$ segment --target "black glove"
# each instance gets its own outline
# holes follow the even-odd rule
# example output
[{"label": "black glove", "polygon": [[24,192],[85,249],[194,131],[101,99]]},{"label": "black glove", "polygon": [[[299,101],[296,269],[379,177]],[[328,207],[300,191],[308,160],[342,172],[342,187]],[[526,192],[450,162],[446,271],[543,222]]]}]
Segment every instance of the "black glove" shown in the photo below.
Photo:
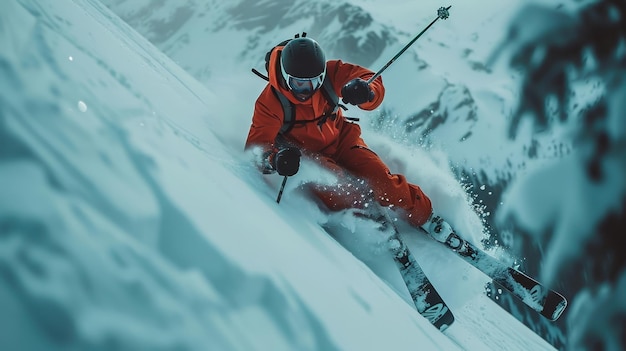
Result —
[{"label": "black glove", "polygon": [[272,167],[277,171],[279,175],[286,176],[293,176],[299,171],[301,153],[299,149],[294,147],[289,147],[280,150],[274,154],[270,155],[269,161]]},{"label": "black glove", "polygon": [[368,82],[360,78],[357,78],[350,81],[342,87],[341,93],[343,98],[342,101],[353,105],[357,105],[374,100],[374,92],[367,83]]}]

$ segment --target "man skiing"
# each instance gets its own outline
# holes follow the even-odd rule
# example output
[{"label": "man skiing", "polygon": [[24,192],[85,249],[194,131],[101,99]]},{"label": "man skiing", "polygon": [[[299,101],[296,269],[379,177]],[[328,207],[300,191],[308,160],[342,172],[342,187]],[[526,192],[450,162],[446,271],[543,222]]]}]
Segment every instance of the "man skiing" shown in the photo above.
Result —
[{"label": "man skiing", "polygon": [[[328,95],[340,96],[344,103],[355,105],[364,110],[373,110],[383,102],[385,90],[380,75],[369,84],[367,80],[375,73],[360,66],[336,60],[326,60],[323,50],[315,40],[307,37],[299,37],[273,49],[267,56],[269,82],[256,101],[252,122],[245,146],[247,150],[254,149],[259,166],[265,174],[275,172],[283,176],[292,176],[299,171],[301,154],[309,158],[335,174],[339,180],[335,186],[311,185],[310,190],[329,210],[338,210],[363,206],[368,199],[372,198],[383,206],[394,208],[400,217],[416,227],[421,227],[440,241],[446,241],[452,232],[452,228],[438,216],[433,214],[430,200],[417,185],[409,183],[404,175],[391,173],[387,166],[362,140],[360,126],[347,120],[337,106]],[[287,98],[293,112],[294,120],[285,128],[287,116],[280,95]],[[325,81],[331,88],[321,89]]]}]

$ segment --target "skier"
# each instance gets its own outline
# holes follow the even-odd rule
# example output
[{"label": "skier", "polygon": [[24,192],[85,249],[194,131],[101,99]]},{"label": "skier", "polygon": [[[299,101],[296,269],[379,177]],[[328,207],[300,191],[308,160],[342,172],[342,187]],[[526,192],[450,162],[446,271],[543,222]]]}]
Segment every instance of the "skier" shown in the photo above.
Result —
[{"label": "skier", "polygon": [[[445,242],[452,232],[452,228],[438,216],[433,213],[430,199],[417,185],[409,183],[404,175],[391,173],[388,167],[362,140],[360,126],[347,120],[340,109],[333,105],[331,95],[340,96],[345,104],[355,105],[364,110],[373,110],[382,103],[385,91],[380,75],[368,85],[367,81],[375,73],[360,66],[336,60],[326,61],[324,52],[316,41],[307,37],[299,37],[273,49],[266,58],[269,82],[256,101],[252,122],[245,146],[247,150],[254,150],[259,168],[266,174],[275,172],[283,176],[292,176],[298,172],[302,155],[316,162],[336,175],[339,180],[335,186],[310,184],[308,188],[330,211],[364,206],[371,194],[380,205],[393,208],[400,217],[415,227],[421,227],[440,241]],[[294,119],[288,122],[280,95],[287,98],[293,109]],[[321,88],[327,79],[332,89],[330,93]]]}]

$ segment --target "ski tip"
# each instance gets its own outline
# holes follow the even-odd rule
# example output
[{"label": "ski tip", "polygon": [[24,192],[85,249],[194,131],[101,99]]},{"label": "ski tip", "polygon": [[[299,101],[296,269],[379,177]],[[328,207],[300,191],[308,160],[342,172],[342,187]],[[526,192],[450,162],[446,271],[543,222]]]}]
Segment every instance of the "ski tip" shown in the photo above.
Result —
[{"label": "ski tip", "polygon": [[565,310],[567,306],[567,300],[563,299],[563,300],[559,302],[559,303],[554,309],[549,319],[552,321],[555,321],[559,319],[559,318]]},{"label": "ski tip", "polygon": [[555,321],[559,319],[559,318],[565,310],[568,304],[567,299],[563,296],[557,292],[550,290],[547,294],[546,298],[543,305],[543,310],[537,311],[543,316],[551,321]]}]

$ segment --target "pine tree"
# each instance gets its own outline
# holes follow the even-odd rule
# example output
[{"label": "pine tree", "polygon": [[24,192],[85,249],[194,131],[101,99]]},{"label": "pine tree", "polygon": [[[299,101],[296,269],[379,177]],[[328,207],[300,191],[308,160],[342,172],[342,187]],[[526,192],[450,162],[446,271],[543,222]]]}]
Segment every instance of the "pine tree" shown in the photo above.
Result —
[{"label": "pine tree", "polygon": [[[571,10],[559,5],[556,9],[534,5],[523,8],[511,25],[505,47],[511,51],[509,66],[522,75],[521,91],[518,109],[511,119],[510,136],[515,139],[523,120],[529,119],[537,131],[548,131],[560,125],[572,126],[573,148],[566,160],[573,179],[578,171],[584,181],[567,189],[566,198],[582,200],[574,205],[561,203],[554,211],[557,215],[542,228],[530,231],[533,237],[547,245],[548,249],[545,257],[548,276],[578,275],[579,279],[583,274],[573,269],[584,268],[584,286],[579,287],[568,315],[568,349],[615,350],[626,350],[626,254],[624,256],[626,225],[626,0],[603,0]],[[579,232],[562,230],[573,220],[592,224],[586,228],[583,224]],[[566,173],[556,180],[543,179],[557,187],[570,175]],[[535,191],[529,185],[524,191]]]}]

